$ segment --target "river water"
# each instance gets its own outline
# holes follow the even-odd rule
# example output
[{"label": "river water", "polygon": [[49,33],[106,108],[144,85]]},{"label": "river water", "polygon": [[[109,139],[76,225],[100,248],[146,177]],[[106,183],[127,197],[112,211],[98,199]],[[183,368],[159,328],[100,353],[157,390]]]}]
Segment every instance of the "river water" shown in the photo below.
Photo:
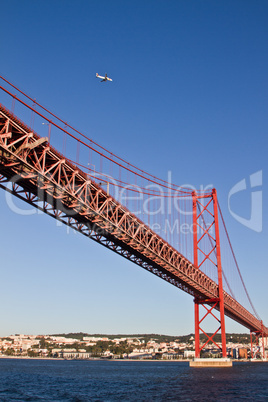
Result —
[{"label": "river water", "polygon": [[75,402],[94,401],[208,401],[231,401],[236,400],[261,401],[268,401],[268,363],[244,362],[235,362],[232,368],[190,368],[188,362],[134,361],[94,361],[19,359],[6,359],[0,358],[0,401],[71,401]]}]

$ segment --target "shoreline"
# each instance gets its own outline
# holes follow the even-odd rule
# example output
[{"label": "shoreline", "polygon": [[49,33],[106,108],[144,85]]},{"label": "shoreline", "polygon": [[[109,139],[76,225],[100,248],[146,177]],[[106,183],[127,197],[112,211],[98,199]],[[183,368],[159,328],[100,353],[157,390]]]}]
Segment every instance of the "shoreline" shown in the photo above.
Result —
[{"label": "shoreline", "polygon": [[[102,358],[80,359],[74,359],[70,358],[70,359],[58,357],[57,358],[49,357],[40,357],[18,356],[8,356],[0,355],[0,359],[9,359],[36,360],[41,360],[64,361],[94,361],[117,362],[158,362],[156,363],[163,362],[169,362],[167,363],[174,362],[189,362],[193,360],[191,359],[137,359],[108,359]],[[248,363],[246,362],[257,363],[267,363],[268,361],[267,360],[263,360],[237,359],[233,359],[232,362],[241,362]]]},{"label": "shoreline", "polygon": [[6,356],[2,355],[1,354],[0,359],[14,359],[35,360],[51,360],[55,361],[59,360],[70,361],[123,361],[141,361],[166,362],[170,362],[174,361],[179,362],[188,362],[191,360],[189,359],[165,359],[167,360],[161,359],[160,360],[154,359],[121,359],[93,358],[82,359],[69,358],[65,358],[59,357],[55,358],[51,357],[39,357],[19,356]]}]

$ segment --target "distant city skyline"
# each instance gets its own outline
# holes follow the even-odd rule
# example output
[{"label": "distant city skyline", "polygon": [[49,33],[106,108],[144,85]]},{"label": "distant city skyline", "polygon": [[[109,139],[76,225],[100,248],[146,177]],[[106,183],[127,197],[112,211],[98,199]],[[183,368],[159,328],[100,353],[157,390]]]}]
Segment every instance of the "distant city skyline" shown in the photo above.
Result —
[{"label": "distant city skyline", "polygon": [[[56,358],[89,360],[97,358],[114,359],[152,359],[171,360],[192,359],[195,354],[195,337],[191,334],[178,338],[155,334],[147,335],[129,336],[131,335],[109,337],[104,335],[94,336],[84,336],[81,334],[51,335],[28,336],[21,334],[11,336],[8,338],[0,338],[0,357],[14,357],[21,358],[25,357],[38,358]],[[260,358],[259,350],[263,348],[261,339],[256,348],[251,349],[251,341],[249,335],[241,334],[227,334],[228,356],[235,359],[241,358],[246,359],[250,359],[254,349],[254,358]],[[205,346],[203,353],[203,357],[218,357],[219,351],[215,344],[210,343]],[[267,356],[267,351],[264,347],[263,351]],[[264,345],[267,346],[267,338]]]}]

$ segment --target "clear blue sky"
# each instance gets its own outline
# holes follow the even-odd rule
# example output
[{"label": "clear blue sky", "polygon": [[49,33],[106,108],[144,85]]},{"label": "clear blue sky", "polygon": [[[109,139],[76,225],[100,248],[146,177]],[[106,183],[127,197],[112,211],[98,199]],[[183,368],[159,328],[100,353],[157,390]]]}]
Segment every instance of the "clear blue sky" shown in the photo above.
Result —
[{"label": "clear blue sky", "polygon": [[[264,323],[268,326],[267,295],[268,278],[267,261],[267,178],[268,24],[268,2],[263,0],[209,1],[108,0],[100,1],[17,1],[12,0],[1,3],[1,74],[64,119],[102,145],[133,163],[159,177],[166,179],[168,171],[172,171],[173,183],[197,186],[212,184],[216,188],[237,259],[251,298]],[[44,215],[20,216],[8,209],[5,192],[0,190],[1,214],[1,316],[0,335],[19,333],[49,333],[79,331],[91,333],[147,333],[186,334],[194,331],[193,301],[190,296],[84,237],[57,226],[56,221]],[[235,184],[245,179],[248,189],[232,197],[232,212],[249,220],[251,211],[250,175],[262,170],[262,186],[257,188],[263,195],[262,229],[259,233],[238,222],[228,210],[228,194]],[[112,76],[113,82],[103,86],[95,76],[96,72]],[[227,319],[227,332],[247,330]]]}]

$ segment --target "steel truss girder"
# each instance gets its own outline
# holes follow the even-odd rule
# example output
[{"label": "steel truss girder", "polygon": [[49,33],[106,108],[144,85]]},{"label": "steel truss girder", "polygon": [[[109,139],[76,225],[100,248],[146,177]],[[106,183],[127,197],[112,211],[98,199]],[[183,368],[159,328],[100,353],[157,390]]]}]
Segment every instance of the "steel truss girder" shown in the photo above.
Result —
[{"label": "steel truss girder", "polygon": [[[51,216],[135,263],[197,298],[212,298],[218,296],[218,285],[211,279],[197,268],[181,254],[155,233],[134,215],[110,196],[96,183],[88,179],[86,174],[64,158],[43,139],[33,132],[0,104],[0,187],[8,191]],[[229,294],[225,293],[226,314],[243,325],[254,330],[259,328],[259,321],[234,299]],[[13,182],[12,189],[7,189],[7,182]]]},{"label": "steel truss girder", "polygon": [[127,250],[124,244],[120,245],[119,242],[115,242],[109,239],[109,234],[104,232],[96,225],[89,226],[90,224],[86,225],[78,220],[62,213],[61,209],[56,209],[45,201],[42,201],[42,205],[40,205],[40,201],[35,195],[24,191],[24,189],[14,185],[12,189],[7,187],[2,183],[7,182],[2,179],[0,182],[0,188],[1,188],[9,192],[13,195],[24,201],[41,211],[52,217],[82,234],[101,244],[107,248],[113,251],[138,265],[152,273],[167,281],[173,285],[189,293],[187,287],[178,281],[176,277],[172,278],[170,274],[169,276],[156,265],[147,261],[139,256],[134,254],[132,250]]}]

